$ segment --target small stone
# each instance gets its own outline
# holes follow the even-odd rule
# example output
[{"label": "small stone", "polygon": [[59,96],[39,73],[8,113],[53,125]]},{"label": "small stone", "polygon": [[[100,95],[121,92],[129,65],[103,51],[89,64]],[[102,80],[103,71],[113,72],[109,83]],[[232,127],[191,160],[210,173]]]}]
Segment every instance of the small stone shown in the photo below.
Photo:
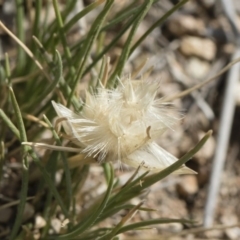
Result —
[{"label": "small stone", "polygon": [[216,47],[215,43],[211,40],[210,39],[198,38],[200,37],[187,36],[182,39],[180,45],[180,49],[184,55],[189,56],[194,56],[199,57],[206,60],[210,61],[214,59],[216,54]]},{"label": "small stone", "polygon": [[59,233],[61,229],[62,225],[61,221],[58,219],[56,218],[51,220],[51,225],[53,229],[55,232],[55,233]]},{"label": "small stone", "polygon": [[195,57],[193,57],[189,59],[186,67],[186,71],[190,77],[200,80],[204,79],[208,72],[209,72],[210,68],[210,64],[208,62]]},{"label": "small stone", "polygon": [[68,219],[66,219],[62,221],[62,226],[61,227],[63,228],[69,224],[70,222],[70,220]]},{"label": "small stone", "polygon": [[225,230],[225,234],[227,235],[229,239],[235,240],[236,239],[240,239],[240,227],[232,227],[234,228],[230,228]]},{"label": "small stone", "polygon": [[[233,225],[238,225],[238,217],[232,213],[227,213],[229,214],[226,214],[221,217],[221,221],[224,225],[228,226]],[[237,227],[227,228],[225,229],[225,233],[229,239],[240,239],[240,228],[239,226],[235,226]]]},{"label": "small stone", "polygon": [[203,35],[205,31],[205,25],[202,19],[196,18],[190,15],[179,15],[175,17],[173,17],[170,21],[169,19],[168,27],[169,31],[173,33],[174,35],[179,36],[185,35],[188,34],[192,34]]},{"label": "small stone", "polygon": [[187,198],[192,195],[196,193],[197,193],[198,189],[198,185],[196,176],[194,175],[186,175],[181,177],[181,182],[177,184],[177,190],[180,196],[184,198]]},{"label": "small stone", "polygon": [[203,234],[206,235],[207,239],[222,239],[223,235],[223,231],[218,229],[214,229],[210,231],[207,231]]},{"label": "small stone", "polygon": [[42,216],[38,215],[37,215],[35,219],[35,227],[36,229],[40,229],[44,227],[46,225],[46,221],[45,220]]},{"label": "small stone", "polygon": [[216,0],[202,0],[202,4],[207,8],[210,8],[214,6],[215,3],[216,5]]}]

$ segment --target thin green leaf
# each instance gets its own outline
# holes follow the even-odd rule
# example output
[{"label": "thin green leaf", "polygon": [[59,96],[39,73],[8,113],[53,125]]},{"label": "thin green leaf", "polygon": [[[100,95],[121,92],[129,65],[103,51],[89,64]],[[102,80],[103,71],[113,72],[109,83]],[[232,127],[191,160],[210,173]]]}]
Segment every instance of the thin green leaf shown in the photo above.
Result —
[{"label": "thin green leaf", "polygon": [[[54,19],[48,26],[48,27],[47,31],[44,32],[43,39],[46,39],[44,42],[44,44],[47,49],[50,47],[54,47],[57,45],[58,41],[58,39],[54,38],[54,34],[56,31],[58,26],[57,19]],[[63,17],[62,18],[64,22],[67,17],[72,11],[76,4],[77,0],[70,0],[72,1],[67,1],[64,10],[59,14]],[[49,3],[47,6],[48,7],[47,9],[49,12],[50,5]],[[48,15],[46,12],[45,19],[47,19]],[[46,38],[46,36],[48,36],[47,40]],[[45,25],[47,25],[46,23],[45,21]],[[53,45],[55,46],[50,46]],[[53,43],[55,44],[52,44]]]},{"label": "thin green leaf", "polygon": [[102,24],[112,5],[114,1],[115,0],[108,0],[105,5],[104,9],[102,11],[95,20],[90,30],[82,48],[82,50],[80,54],[79,55],[81,58],[81,63],[73,83],[72,91],[68,99],[68,107],[70,104],[71,100],[73,96],[78,83],[82,76],[84,70],[85,64],[87,60],[92,46],[94,42],[97,37]]},{"label": "thin green leaf", "polygon": [[32,28],[32,35],[35,35],[37,38],[41,32],[40,30],[39,32],[40,23],[40,19],[42,7],[42,0],[35,0],[35,13],[34,22]]},{"label": "thin green leaf", "polygon": [[[35,8],[34,20],[32,28],[32,35],[36,36],[38,39],[41,33],[41,31],[39,31],[40,27],[40,20],[42,8],[42,0],[36,0],[35,2],[35,6],[34,10]],[[35,54],[37,52],[37,48],[35,44],[33,43],[35,42],[31,42],[32,46],[32,52]],[[33,65],[34,63],[32,62],[29,64]]]},{"label": "thin green leaf", "polygon": [[85,164],[81,170],[77,169],[75,170],[77,171],[76,175],[77,175],[74,180],[76,180],[73,182],[77,182],[76,183],[73,189],[73,195],[77,194],[80,191],[86,180],[89,172],[90,165],[88,163],[86,166]]},{"label": "thin green leaf", "polygon": [[[26,146],[23,147],[22,169],[22,182],[20,194],[20,202],[17,209],[17,213],[16,217],[11,233],[10,238],[11,240],[15,239],[16,236],[21,225],[22,221],[23,214],[27,197],[28,185],[29,172],[28,171],[28,160],[26,155],[28,151],[29,148]],[[11,99],[15,113],[19,130],[19,136],[21,141],[27,141],[27,138],[24,124],[20,109],[19,107],[12,88],[10,86],[9,90]]]},{"label": "thin green leaf", "polygon": [[[52,203],[53,194],[51,190],[49,188],[48,191],[47,196],[45,201],[44,206],[43,218],[46,219],[46,226],[45,226],[41,235],[42,238],[46,237],[47,234],[51,225],[51,217],[54,213],[56,209],[57,205],[58,204],[54,204],[54,207]],[[50,175],[52,182],[55,182],[56,171],[57,169],[57,165],[58,155],[61,153],[53,151],[50,156],[47,163],[46,168],[48,171]]]},{"label": "thin green leaf", "polygon": [[122,11],[122,15],[121,13],[120,15],[116,17],[116,16],[101,29],[101,32],[105,31],[114,26],[123,20],[126,20],[127,18],[128,17],[134,15],[140,11],[138,10],[142,7],[140,6],[136,6],[138,7],[128,9],[130,8],[125,9],[125,11]]},{"label": "thin green leaf", "polygon": [[[22,0],[15,0],[16,8],[16,34],[19,40],[24,43],[25,41],[25,36],[24,23],[23,25],[24,19],[24,1]],[[22,71],[25,65],[26,61],[26,56],[24,51],[21,46],[18,46],[17,57],[17,72],[18,72]]]},{"label": "thin green leaf", "polygon": [[55,67],[55,65],[50,57],[48,53],[40,41],[37,37],[33,35],[32,38],[35,43],[37,46],[45,61],[47,62],[48,66],[50,69]]},{"label": "thin green leaf", "polygon": [[[49,55],[44,47],[40,41],[34,36],[33,35],[33,40],[35,41],[39,48],[40,52],[43,56],[48,65],[49,69],[51,69],[53,73],[53,76],[56,76],[49,86],[43,92],[38,98],[35,98],[34,102],[31,102],[31,105],[34,105],[35,102],[38,102],[45,98],[48,94],[52,93],[53,89],[59,94],[57,91],[60,90],[56,87],[59,82],[61,89],[66,96],[69,96],[71,92],[71,88],[69,86],[66,82],[63,76],[63,71],[62,67],[63,67],[62,59],[60,53],[56,50],[55,49],[56,63],[49,57]],[[72,103],[75,109],[77,109],[81,108],[81,106],[78,99],[74,96],[72,100]]]},{"label": "thin green leaf", "polygon": [[81,11],[78,13],[73,17],[65,24],[64,29],[65,32],[69,31],[70,28],[78,21],[87,14],[97,7],[102,4],[105,0],[98,0],[90,4]]},{"label": "thin green leaf", "polygon": [[[123,204],[125,205],[114,206],[110,208],[108,205],[108,207],[104,213],[100,215],[99,219],[95,222],[97,223],[100,222],[109,217],[113,216],[120,211],[123,210],[133,209],[136,206],[132,204]],[[148,208],[141,207],[140,209],[139,207],[139,210],[144,211],[156,211],[156,210]]]},{"label": "thin green leaf", "polygon": [[92,240],[99,239],[96,237],[100,237],[104,235],[108,232],[112,230],[112,228],[101,228],[94,230],[90,232],[85,233],[81,235],[78,237],[74,238],[74,240]]},{"label": "thin green leaf", "polygon": [[0,143],[0,182],[2,179],[3,168],[5,161],[5,150],[4,143],[2,140]]},{"label": "thin green leaf", "polygon": [[40,161],[40,160],[35,153],[32,148],[30,148],[29,153],[32,158],[42,174],[43,174],[43,177],[47,184],[50,190],[53,194],[58,203],[62,210],[66,218],[69,218],[69,214],[67,209],[64,204],[59,193],[56,188],[54,183],[51,178],[51,177],[48,172],[47,172],[45,168]]},{"label": "thin green leaf", "polygon": [[172,8],[166,13],[150,27],[134,45],[131,49],[129,55],[131,55],[134,51],[146,38],[155,28],[160,26],[165,21],[169,18],[169,16],[173,14],[175,12],[186,3],[190,0],[183,0],[179,2]]},{"label": "thin green leaf", "polygon": [[64,49],[65,57],[66,57],[68,66],[70,70],[70,76],[73,77],[76,71],[72,62],[72,56],[69,48],[67,44],[67,41],[65,35],[64,29],[64,25],[61,14],[59,10],[59,9],[58,5],[57,0],[53,0],[53,4],[56,17],[57,21],[60,38]]},{"label": "thin green leaf", "polygon": [[144,203],[142,202],[141,202],[137,205],[127,213],[127,215],[123,217],[119,223],[118,223],[116,227],[113,228],[111,232],[100,238],[99,240],[104,240],[113,239],[114,236],[118,234],[116,233],[119,232],[122,227],[136,212],[141,206]]},{"label": "thin green leaf", "polygon": [[98,61],[102,59],[105,54],[114,46],[116,45],[119,40],[130,27],[135,20],[138,16],[137,14],[130,19],[120,31],[112,41],[106,46],[105,47],[94,59],[92,63],[86,68],[83,74],[84,77],[89,71],[90,71],[93,66],[95,66]]},{"label": "thin green leaf", "polygon": [[129,56],[131,46],[133,39],[133,38],[140,23],[149,10],[152,4],[153,4],[153,0],[147,0],[144,2],[146,3],[142,5],[141,10],[139,15],[133,24],[132,28],[129,34],[123,49],[117,65],[116,68],[109,79],[108,83],[108,87],[114,87],[116,79],[117,76],[121,76],[122,71]]},{"label": "thin green leaf", "polygon": [[122,199],[120,198],[125,197],[125,194],[131,189],[132,189],[133,186],[138,185],[139,185],[141,181],[149,172],[145,172],[142,174],[137,178],[131,182],[130,182],[126,185],[125,185],[120,189],[118,193],[111,197],[110,201],[109,199],[109,203],[108,205],[112,207],[113,206],[117,206],[118,203],[119,205],[119,199]]},{"label": "thin green leaf", "polygon": [[107,183],[109,183],[111,175],[111,165],[109,163],[105,163],[101,166],[103,166],[105,178],[106,178]]},{"label": "thin green leaf", "polygon": [[62,78],[63,77],[62,73],[63,69],[62,65],[62,61],[60,53],[57,50],[55,51],[56,55],[56,59],[57,59],[56,63],[56,67],[54,69],[54,79],[47,87],[43,92],[37,99],[36,97],[36,101],[42,101],[40,100],[44,99],[55,90],[58,84]]},{"label": "thin green leaf", "polygon": [[190,220],[180,219],[173,219],[163,218],[161,219],[154,219],[140,222],[132,224],[130,224],[126,226],[121,228],[117,233],[118,234],[133,230],[137,230],[141,228],[146,227],[153,225],[159,224],[174,223],[182,223],[184,224],[188,223],[189,224],[193,224],[194,222]]},{"label": "thin green leaf", "polygon": [[20,133],[18,129],[16,127],[12,122],[6,115],[3,111],[4,110],[0,109],[0,116],[3,120],[7,126],[8,126],[18,139],[20,139]]},{"label": "thin green leaf", "polygon": [[160,172],[144,178],[141,186],[137,186],[137,185],[132,188],[131,191],[138,192],[149,187],[150,186],[166,177],[178,169],[195,155],[202,147],[206,142],[211,135],[212,133],[212,129],[205,134],[205,135],[193,149],[192,149],[177,161],[165,169]]},{"label": "thin green leaf", "polygon": [[92,213],[93,214],[89,216],[88,215],[86,221],[85,219],[78,224],[73,228],[73,230],[66,234],[59,236],[58,235],[58,239],[66,239],[66,240],[77,236],[93,225],[104,210],[107,204],[111,194],[114,182],[114,174],[112,166],[111,168],[111,172],[107,190],[105,195],[101,203],[97,209]]},{"label": "thin green leaf", "polygon": [[[73,198],[72,189],[71,177],[70,170],[68,164],[68,162],[66,156],[64,152],[59,153],[61,154],[63,165],[64,170],[66,178],[66,189],[68,197],[68,201],[67,208],[69,210],[71,206],[71,202]],[[44,114],[44,119],[50,128],[51,132],[52,131],[54,138],[56,141],[58,146],[62,146],[62,144],[60,139],[57,133],[53,127],[51,123]]]},{"label": "thin green leaf", "polygon": [[10,66],[8,53],[5,53],[5,62],[6,76],[7,80],[10,81],[11,73],[11,71]]}]

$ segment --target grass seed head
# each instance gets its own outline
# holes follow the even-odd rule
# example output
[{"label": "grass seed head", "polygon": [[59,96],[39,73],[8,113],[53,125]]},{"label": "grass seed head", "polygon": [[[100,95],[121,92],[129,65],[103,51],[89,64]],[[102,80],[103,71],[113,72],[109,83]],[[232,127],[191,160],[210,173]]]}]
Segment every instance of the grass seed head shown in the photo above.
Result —
[{"label": "grass seed head", "polygon": [[[154,82],[148,82],[144,80],[132,80],[128,78],[122,80],[116,89],[99,88],[96,93],[92,93],[86,92],[86,100],[83,109],[80,113],[75,113],[62,105],[53,102],[53,105],[59,117],[67,118],[62,123],[64,129],[74,143],[81,147],[82,151],[86,156],[96,158],[99,162],[106,161],[120,161],[134,167],[138,167],[140,165],[147,170],[158,171],[162,170],[177,161],[175,157],[155,143],[155,140],[159,138],[167,129],[171,128],[177,119],[173,109],[169,110],[164,101],[156,98],[158,87],[158,83]],[[189,168],[184,166],[175,173],[193,173]]]}]

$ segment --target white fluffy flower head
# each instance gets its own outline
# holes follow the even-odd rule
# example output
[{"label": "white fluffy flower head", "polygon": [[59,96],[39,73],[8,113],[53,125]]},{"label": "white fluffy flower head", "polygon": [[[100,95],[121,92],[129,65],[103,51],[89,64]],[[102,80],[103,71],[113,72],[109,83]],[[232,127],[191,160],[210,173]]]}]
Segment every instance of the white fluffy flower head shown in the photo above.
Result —
[{"label": "white fluffy flower head", "polygon": [[[134,167],[142,166],[148,170],[159,171],[174,163],[177,159],[157,144],[155,142],[163,133],[173,125],[176,119],[166,108],[166,104],[160,99],[156,99],[158,85],[156,82],[152,83],[142,80],[134,80],[127,79],[120,81],[119,86],[115,89],[110,90],[103,87],[97,89],[97,93],[91,94],[86,91],[86,101],[82,111],[79,113],[75,113],[62,105],[53,102],[53,105],[59,117],[63,117],[67,120],[62,121],[65,132],[70,136],[71,140],[79,146],[82,153],[86,154],[86,157],[92,157],[100,161],[120,161]],[[183,165],[176,173],[193,173],[193,171]]]}]

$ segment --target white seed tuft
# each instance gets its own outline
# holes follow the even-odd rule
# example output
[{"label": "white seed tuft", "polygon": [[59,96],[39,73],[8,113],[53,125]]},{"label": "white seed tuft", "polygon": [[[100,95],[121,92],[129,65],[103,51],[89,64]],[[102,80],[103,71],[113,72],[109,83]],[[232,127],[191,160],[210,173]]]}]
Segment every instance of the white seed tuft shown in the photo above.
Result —
[{"label": "white seed tuft", "polygon": [[[91,94],[86,91],[86,101],[82,111],[77,114],[60,104],[52,102],[55,109],[59,117],[66,119],[61,122],[65,131],[70,137],[73,142],[80,146],[82,153],[86,154],[86,157],[91,157],[96,158],[99,162],[106,161],[120,161],[137,168],[140,164],[144,168],[154,171],[160,171],[177,161],[175,157],[159,146],[154,142],[177,121],[173,111],[168,111],[166,104],[162,99],[156,99],[158,85],[156,82],[152,83],[142,80],[134,80],[126,79],[119,82],[119,86],[115,89],[110,90],[103,87],[97,89],[97,93]],[[176,173],[193,173],[193,171],[183,165]]]}]

